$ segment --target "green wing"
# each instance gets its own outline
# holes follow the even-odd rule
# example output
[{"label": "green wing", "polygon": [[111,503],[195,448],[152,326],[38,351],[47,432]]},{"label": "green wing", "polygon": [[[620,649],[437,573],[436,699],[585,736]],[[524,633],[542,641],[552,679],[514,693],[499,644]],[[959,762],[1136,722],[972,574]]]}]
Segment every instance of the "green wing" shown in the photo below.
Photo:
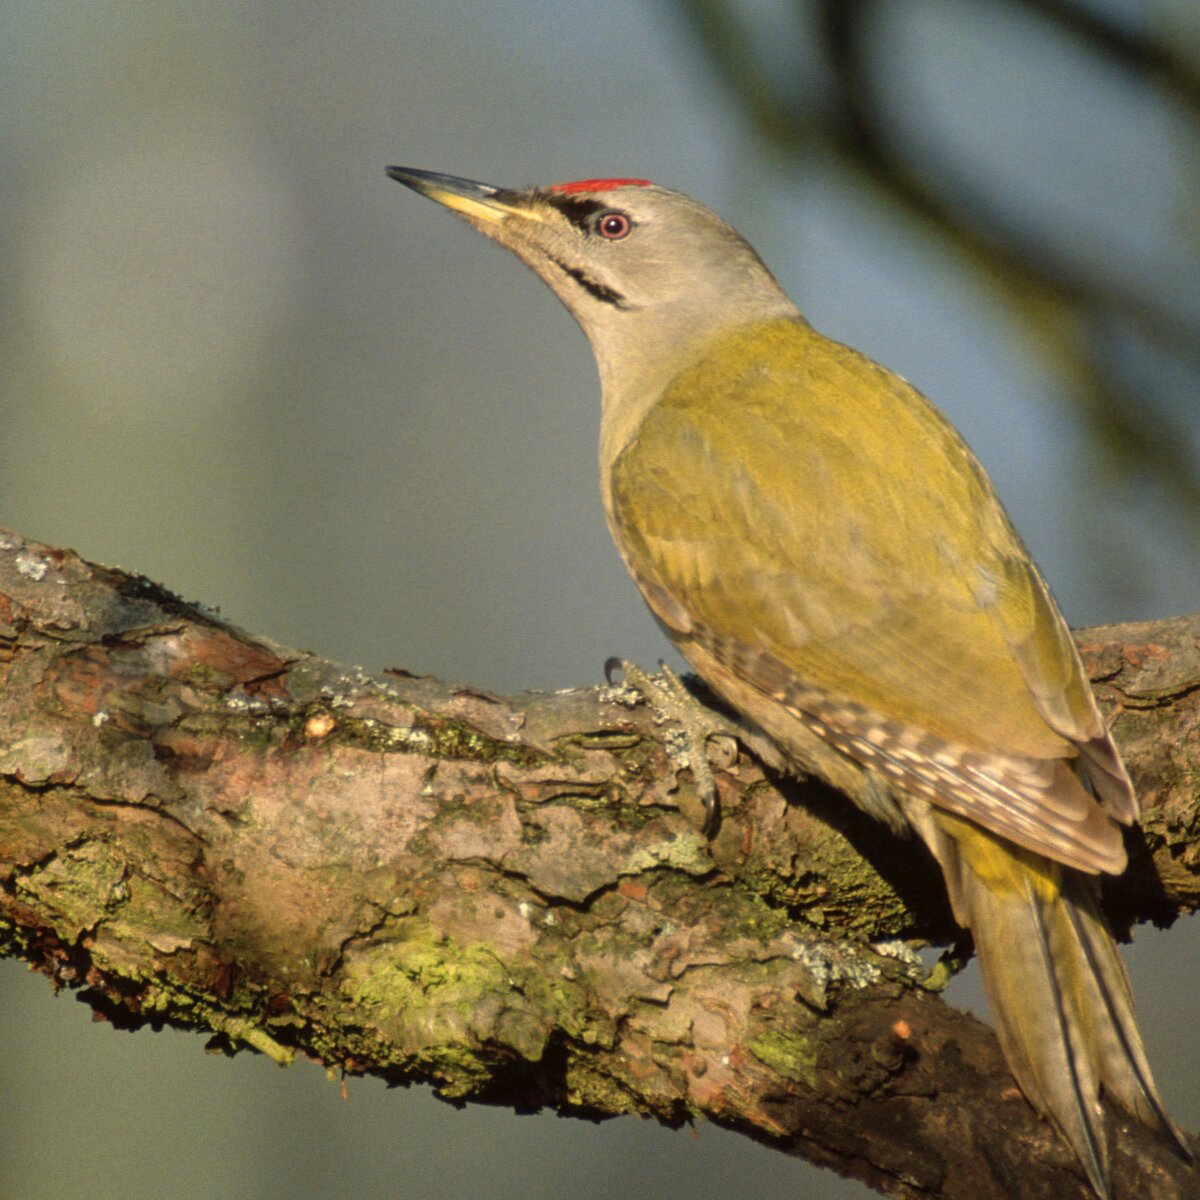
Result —
[{"label": "green wing", "polygon": [[[686,651],[690,640],[716,647],[768,700],[780,701],[781,677],[793,683],[791,704],[820,719],[842,710],[849,721],[884,726],[910,753],[954,754],[1023,775],[1046,793],[1040,801],[1070,821],[1091,823],[1082,787],[1061,782],[1061,766],[1081,751],[1106,763],[1110,809],[1120,820],[1131,817],[1132,794],[1101,722],[1068,631],[976,459],[944,418],[908,384],[850,349],[821,337],[803,323],[781,320],[726,337],[701,364],[676,378],[614,463],[611,481],[614,523],[623,555],[653,608]],[[931,797],[996,829],[988,813],[940,794]]]}]

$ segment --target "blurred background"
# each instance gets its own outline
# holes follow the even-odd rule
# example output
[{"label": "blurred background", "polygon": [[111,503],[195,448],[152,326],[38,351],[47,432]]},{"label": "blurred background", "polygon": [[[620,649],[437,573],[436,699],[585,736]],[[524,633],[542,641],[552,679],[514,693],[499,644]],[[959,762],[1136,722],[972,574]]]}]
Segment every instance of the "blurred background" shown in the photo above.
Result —
[{"label": "blurred background", "polygon": [[[587,344],[547,289],[505,254],[383,175],[396,162],[511,185],[611,174],[646,176],[698,196],[749,237],[817,327],[889,364],[934,398],[974,444],[1074,625],[1165,616],[1200,608],[1200,205],[1200,9],[1190,0],[488,0],[145,4],[124,0],[6,0],[0,18],[0,526],[148,575],[275,640],[375,669],[393,665],[504,691],[596,683],[608,654],[654,663],[665,647],[607,540],[595,484],[598,388]],[[601,1125],[439,1104],[430,1093],[350,1079],[347,1101],[318,1068],[206,1057],[196,1034],[117,1033],[11,961],[0,966],[0,1196],[13,1197],[457,1197],[862,1197],[866,1190],[707,1126],[676,1134],[630,1118]],[[1200,940],[1194,920],[1163,934],[1141,929],[1129,954],[1149,1049],[1170,1107],[1189,1129],[1200,1125],[1200,1060],[1195,1029]],[[970,971],[954,995],[979,1003]]]}]

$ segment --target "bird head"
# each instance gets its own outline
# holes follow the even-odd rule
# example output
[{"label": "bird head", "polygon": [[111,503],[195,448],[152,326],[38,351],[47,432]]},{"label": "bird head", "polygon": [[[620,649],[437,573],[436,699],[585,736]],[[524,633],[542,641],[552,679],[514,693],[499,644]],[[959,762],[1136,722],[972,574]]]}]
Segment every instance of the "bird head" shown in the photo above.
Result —
[{"label": "bird head", "polygon": [[753,248],[719,216],[683,194],[640,179],[607,178],[512,190],[443,174],[390,166],[388,176],[459,214],[483,234],[510,249],[548,284],[582,327],[592,344],[606,389],[648,371],[657,375],[694,355],[698,344],[708,337],[743,324],[797,313]]}]

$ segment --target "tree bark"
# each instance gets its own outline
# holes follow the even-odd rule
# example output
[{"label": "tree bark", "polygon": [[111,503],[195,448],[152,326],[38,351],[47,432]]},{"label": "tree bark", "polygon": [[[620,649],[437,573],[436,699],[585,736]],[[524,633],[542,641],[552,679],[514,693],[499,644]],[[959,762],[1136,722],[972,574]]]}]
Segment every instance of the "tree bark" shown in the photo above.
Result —
[{"label": "tree bark", "polygon": [[[636,1112],[673,1125],[702,1116],[901,1197],[1088,1197],[1089,1192],[1067,1148],[1018,1094],[988,1028],[941,1002],[904,939],[943,943],[956,937],[936,870],[917,845],[895,841],[817,781],[782,781],[745,754],[718,778],[724,819],[711,841],[697,831],[701,808],[687,772],[674,769],[652,715],[596,688],[504,698],[394,671],[372,676],[247,634],[141,578],[3,533],[0,540],[0,952],[27,960],[120,1024],[206,1028],[228,1049],[248,1045],[284,1063],[299,1052],[338,1070],[434,1084],[441,1096],[598,1116]],[[1080,644],[1146,808],[1142,831],[1131,836],[1131,870],[1105,894],[1113,924],[1169,920],[1200,902],[1195,784],[1200,713],[1200,617],[1086,630]],[[1117,1195],[1200,1196],[1195,1173],[1148,1133],[1111,1114]]]}]

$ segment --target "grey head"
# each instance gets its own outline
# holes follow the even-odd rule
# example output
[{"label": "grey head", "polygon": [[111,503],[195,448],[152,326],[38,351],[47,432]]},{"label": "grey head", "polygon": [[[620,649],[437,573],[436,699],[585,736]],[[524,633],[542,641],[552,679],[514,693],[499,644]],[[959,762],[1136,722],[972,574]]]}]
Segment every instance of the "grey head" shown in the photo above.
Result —
[{"label": "grey head", "polygon": [[616,397],[661,388],[683,364],[693,360],[699,346],[720,332],[759,320],[799,314],[752,247],[717,214],[683,194],[640,179],[608,178],[513,190],[412,168],[388,167],[388,176],[453,210],[488,237],[507,247],[546,282],[580,324],[590,341],[599,366],[606,404]]}]

